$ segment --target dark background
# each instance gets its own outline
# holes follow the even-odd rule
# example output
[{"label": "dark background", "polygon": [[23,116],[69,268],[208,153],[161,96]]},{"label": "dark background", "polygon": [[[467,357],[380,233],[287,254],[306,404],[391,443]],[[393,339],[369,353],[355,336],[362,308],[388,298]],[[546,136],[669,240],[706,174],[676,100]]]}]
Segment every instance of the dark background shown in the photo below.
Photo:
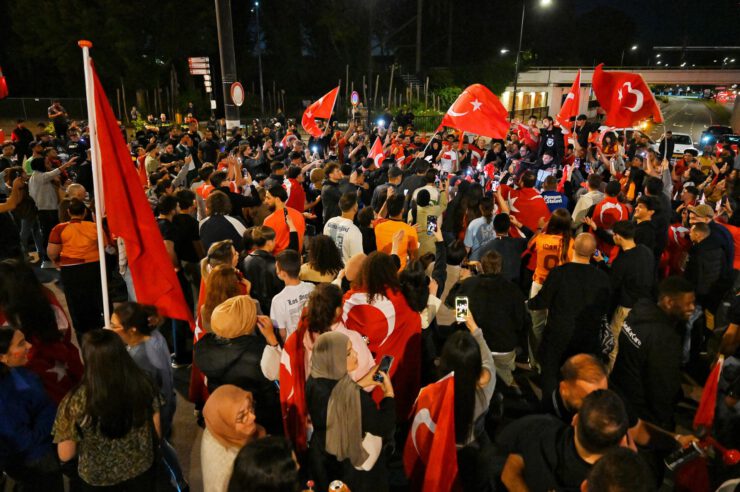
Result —
[{"label": "dark background", "polygon": [[[94,42],[93,57],[107,90],[125,85],[130,107],[135,90],[170,86],[173,76],[177,81],[179,104],[192,99],[202,108],[207,102],[201,78],[188,75],[187,56],[211,56],[216,90],[220,78],[214,2],[205,0],[0,0],[0,61],[12,96],[83,96],[81,56],[75,41],[84,37]],[[261,0],[260,5],[265,91],[275,86],[285,91],[286,106],[296,106],[300,100],[319,96],[345,77],[345,64],[350,65],[350,78],[358,89],[364,73],[372,90],[376,73],[381,75],[380,93],[386,92],[391,63],[398,73],[414,72],[417,0]],[[740,5],[737,0],[690,1],[686,0],[554,0],[548,9],[539,8],[539,1],[529,0],[523,46],[523,66],[591,66],[601,62],[617,66],[625,49],[625,65],[655,65],[653,45],[740,45]],[[424,0],[421,81],[428,75],[433,88],[481,82],[498,92],[511,80],[522,5],[520,1]],[[238,76],[248,92],[259,91],[256,55],[256,26],[253,1],[231,1]],[[700,66],[718,66],[715,53],[673,53],[663,53],[661,59],[675,66],[683,61]],[[499,52],[504,46],[511,51],[505,56]],[[628,49],[635,43],[640,47],[634,52]],[[246,106],[256,103],[251,94]]]}]

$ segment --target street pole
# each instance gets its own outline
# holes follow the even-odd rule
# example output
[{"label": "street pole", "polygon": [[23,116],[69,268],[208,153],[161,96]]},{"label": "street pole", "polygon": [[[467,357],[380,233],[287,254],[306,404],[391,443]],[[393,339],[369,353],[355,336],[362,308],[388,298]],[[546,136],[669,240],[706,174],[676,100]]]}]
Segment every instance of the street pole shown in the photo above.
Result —
[{"label": "street pole", "polygon": [[264,116],[264,97],[263,76],[261,56],[261,30],[259,16],[259,2],[255,2],[255,8],[257,28],[257,40],[258,70],[259,74],[260,94],[260,103],[261,115]]},{"label": "street pole", "polygon": [[224,103],[224,115],[226,122],[226,129],[231,129],[240,125],[239,112],[239,108],[235,105],[231,99],[230,92],[231,86],[236,80],[236,68],[231,9],[231,4],[230,0],[215,0],[217,28],[221,68],[222,82],[222,88]]},{"label": "street pole", "polygon": [[621,53],[620,67],[623,67],[624,65],[624,60],[625,50],[623,49]]},{"label": "street pole", "polygon": [[421,52],[422,30],[422,20],[423,4],[423,0],[417,0],[417,17],[416,48],[415,71],[417,75],[420,73],[421,67]]},{"label": "street pole", "polygon": [[519,67],[520,59],[520,55],[522,48],[522,43],[524,27],[526,7],[526,0],[522,0],[522,13],[520,31],[518,47],[516,55],[515,64],[515,75],[513,87],[512,107],[509,119],[513,121],[516,108],[517,89],[518,83]]}]

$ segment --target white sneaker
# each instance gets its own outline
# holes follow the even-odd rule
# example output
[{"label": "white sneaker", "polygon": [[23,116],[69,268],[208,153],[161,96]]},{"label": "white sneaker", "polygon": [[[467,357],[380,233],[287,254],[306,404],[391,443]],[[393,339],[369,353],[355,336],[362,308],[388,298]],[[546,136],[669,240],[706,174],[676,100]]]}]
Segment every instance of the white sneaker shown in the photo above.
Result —
[{"label": "white sneaker", "polygon": [[55,267],[55,266],[52,262],[47,260],[42,262],[41,267],[43,269],[54,269]]}]

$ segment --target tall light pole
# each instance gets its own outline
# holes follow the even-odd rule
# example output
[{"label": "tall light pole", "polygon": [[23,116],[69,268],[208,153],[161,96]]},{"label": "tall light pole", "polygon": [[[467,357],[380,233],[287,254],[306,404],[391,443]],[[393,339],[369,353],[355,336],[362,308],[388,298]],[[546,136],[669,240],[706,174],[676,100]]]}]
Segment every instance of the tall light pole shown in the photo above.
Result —
[{"label": "tall light pole", "polygon": [[231,9],[231,4],[230,0],[215,0],[216,17],[222,80],[222,88],[224,103],[224,114],[227,129],[231,129],[240,125],[239,112],[239,108],[235,105],[231,99],[231,86],[236,80],[236,66],[233,36]]},{"label": "tall light pole", "polygon": [[255,9],[257,29],[256,38],[258,62],[259,81],[260,91],[260,103],[261,115],[264,116],[264,98],[263,75],[261,57],[261,33],[259,15],[259,1],[255,1],[254,5]]},{"label": "tall light pole", "polygon": [[423,0],[417,0],[417,21],[416,42],[415,65],[415,72],[418,76],[421,70],[421,52],[422,30],[423,2]]},{"label": "tall light pole", "polygon": [[[513,88],[512,106],[510,114],[510,119],[513,120],[516,107],[516,102],[518,81],[520,57],[522,49],[522,44],[525,20],[526,8],[526,0],[522,0],[522,11],[518,47],[515,60],[515,74]],[[552,4],[552,0],[540,0],[540,6],[547,7]]]}]

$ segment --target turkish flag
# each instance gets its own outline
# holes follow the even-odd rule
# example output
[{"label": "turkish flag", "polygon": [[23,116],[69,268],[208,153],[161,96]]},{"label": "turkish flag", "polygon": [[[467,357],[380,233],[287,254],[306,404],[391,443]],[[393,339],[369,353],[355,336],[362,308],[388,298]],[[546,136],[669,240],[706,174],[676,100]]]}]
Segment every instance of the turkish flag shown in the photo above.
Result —
[{"label": "turkish flag", "polygon": [[381,167],[382,162],[384,159],[384,155],[383,148],[380,137],[376,137],[376,139],[367,157],[374,160],[376,167]]},{"label": "turkish flag", "polygon": [[[563,103],[560,111],[555,119],[559,124],[564,134],[571,133],[571,126],[575,124],[575,117],[578,116],[580,104],[580,88],[581,70],[579,69],[575,79],[567,96]],[[573,119],[573,123],[571,123],[571,119]]]},{"label": "turkish flag", "polygon": [[[378,295],[369,303],[367,292],[361,289],[353,289],[345,294],[343,308],[343,322],[348,329],[357,331],[368,339],[368,346],[378,364],[384,355],[394,356],[394,361],[389,372],[393,385],[396,390],[396,409],[399,420],[406,420],[410,414],[414,398],[421,386],[420,378],[421,364],[421,315],[410,308],[402,293],[388,288],[385,295]],[[376,389],[373,395],[379,401],[382,397],[382,392]]]},{"label": "turkish flag", "polygon": [[333,111],[339,89],[339,85],[337,87],[314,102],[304,111],[302,118],[302,125],[305,131],[315,138],[319,138],[323,135],[323,131],[319,129],[314,118],[329,119]]},{"label": "turkish flag", "polygon": [[305,316],[301,316],[297,330],[288,337],[285,344],[281,355],[279,375],[280,387],[280,400],[285,433],[294,445],[296,450],[299,454],[305,452],[307,448],[307,433],[308,411],[306,402],[305,391],[306,376],[305,371],[305,349],[303,341],[307,330],[307,325],[305,321]]},{"label": "turkish flag", "polygon": [[6,98],[9,94],[7,83],[5,78],[2,72],[2,68],[0,66],[0,100]]},{"label": "turkish flag", "polygon": [[543,198],[537,190],[533,188],[526,188],[514,189],[503,183],[500,187],[502,196],[508,203],[511,212],[521,223],[532,231],[536,231],[541,217],[548,221],[551,213]]},{"label": "turkish flag", "polygon": [[108,225],[112,235],[123,238],[138,303],[155,305],[162,316],[193,322],[192,313],[185,302],[181,288],[150,206],[143,191],[137,172],[101,83],[93,66],[94,90],[96,125],[104,201]]},{"label": "turkish flag", "polygon": [[405,446],[403,458],[405,471],[410,480],[411,490],[426,492],[448,492],[460,489],[456,479],[458,474],[454,409],[454,375],[451,373],[440,380],[423,388],[420,392],[414,407],[412,424]]},{"label": "turkish flag", "polygon": [[517,122],[513,129],[517,136],[520,142],[524,143],[531,151],[536,151],[538,147],[539,138],[539,134],[537,128],[532,128],[526,125]]},{"label": "turkish flag", "polygon": [[694,429],[703,428],[708,431],[713,425],[714,418],[717,399],[718,386],[722,367],[725,358],[721,355],[707,378],[702,393],[698,408],[694,418],[693,425]]},{"label": "turkish flag", "polygon": [[441,126],[448,126],[462,131],[493,138],[504,139],[509,129],[508,113],[499,100],[489,89],[480,84],[473,84],[464,90],[448,110],[442,119]]},{"label": "turkish flag", "polygon": [[605,125],[622,128],[632,126],[634,123],[652,116],[654,122],[659,123],[663,121],[661,110],[649,88],[640,74],[628,72],[603,72],[603,63],[595,67],[592,86],[599,103],[606,113]]}]

